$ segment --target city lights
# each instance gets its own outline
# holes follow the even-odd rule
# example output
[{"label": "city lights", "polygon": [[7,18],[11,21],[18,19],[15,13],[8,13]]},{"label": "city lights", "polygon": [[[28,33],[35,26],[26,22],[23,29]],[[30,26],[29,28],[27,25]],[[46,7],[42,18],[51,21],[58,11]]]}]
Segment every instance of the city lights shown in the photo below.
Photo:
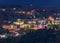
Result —
[{"label": "city lights", "polygon": [[[59,17],[56,17],[56,15],[58,16],[60,14],[56,13],[56,15],[54,15],[55,13],[53,13],[53,15],[51,14],[50,16],[49,13],[47,13],[45,14],[45,11],[47,12],[46,9],[43,9],[41,10],[41,9],[38,9],[39,11],[37,11],[37,9],[31,9],[32,10],[20,9],[20,8],[18,8],[19,10],[17,10],[17,8],[12,8],[7,11],[8,8],[7,9],[2,9],[2,11],[5,11],[5,12],[2,13],[7,13],[8,12],[8,14],[6,16],[8,16],[8,18],[7,17],[4,18],[4,16],[2,18],[4,18],[3,20],[0,21],[1,22],[1,26],[3,28],[3,30],[7,30],[7,32],[12,34],[9,34],[9,35],[6,33],[8,36],[5,35],[0,36],[0,38],[4,38],[4,37],[12,36],[12,37],[17,37],[21,35],[25,35],[28,30],[34,30],[34,31],[40,30],[41,28],[43,31],[44,29],[49,29],[49,28],[52,28],[53,30],[54,26],[58,26],[59,25],[60,26],[60,18]],[[22,33],[25,33],[25,34],[22,34]],[[11,10],[11,9],[13,9]],[[38,14],[38,13],[40,13]],[[8,14],[10,14],[8,15]],[[7,11],[7,12],[6,11]],[[9,13],[10,12],[10,13]],[[57,14],[58,14],[58,15]],[[56,28],[55,28],[56,29]],[[9,32],[8,31],[9,31]]]}]

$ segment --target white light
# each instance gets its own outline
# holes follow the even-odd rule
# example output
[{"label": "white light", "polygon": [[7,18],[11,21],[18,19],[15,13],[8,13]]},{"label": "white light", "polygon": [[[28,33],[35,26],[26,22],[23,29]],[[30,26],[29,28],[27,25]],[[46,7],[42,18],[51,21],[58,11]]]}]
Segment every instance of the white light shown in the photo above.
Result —
[{"label": "white light", "polygon": [[55,18],[58,19],[60,18]]},{"label": "white light", "polygon": [[2,9],[2,11],[6,11],[6,9]]},{"label": "white light", "polygon": [[1,38],[6,38],[6,35],[0,35]]},{"label": "white light", "polygon": [[16,8],[13,8],[13,10],[16,10]]},{"label": "white light", "polygon": [[13,22],[15,23],[14,24],[19,25],[21,24],[17,22]]},{"label": "white light", "polygon": [[60,13],[57,14],[60,15]]},{"label": "white light", "polygon": [[19,33],[18,33],[14,36],[19,36]]},{"label": "white light", "polygon": [[44,8],[43,11],[46,11]]}]

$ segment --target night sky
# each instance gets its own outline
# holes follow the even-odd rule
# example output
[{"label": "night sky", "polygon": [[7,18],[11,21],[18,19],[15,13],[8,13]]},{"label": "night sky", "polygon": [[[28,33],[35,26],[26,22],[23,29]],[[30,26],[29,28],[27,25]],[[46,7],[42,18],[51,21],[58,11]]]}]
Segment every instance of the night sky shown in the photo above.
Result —
[{"label": "night sky", "polygon": [[31,4],[33,5],[31,6],[38,7],[60,7],[60,0],[0,0],[0,4],[3,5],[8,5],[6,4],[11,5],[16,5],[29,6]]}]

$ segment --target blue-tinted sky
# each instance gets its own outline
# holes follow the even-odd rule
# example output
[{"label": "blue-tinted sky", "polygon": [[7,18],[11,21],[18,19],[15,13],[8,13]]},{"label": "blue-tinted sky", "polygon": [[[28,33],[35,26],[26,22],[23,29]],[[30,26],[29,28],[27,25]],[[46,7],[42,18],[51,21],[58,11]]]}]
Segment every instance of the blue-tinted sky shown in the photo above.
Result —
[{"label": "blue-tinted sky", "polygon": [[15,5],[19,5],[28,6],[31,4],[33,5],[31,6],[42,7],[60,7],[60,0],[0,0],[0,4],[4,4],[8,5],[6,4],[13,5],[11,4]]}]

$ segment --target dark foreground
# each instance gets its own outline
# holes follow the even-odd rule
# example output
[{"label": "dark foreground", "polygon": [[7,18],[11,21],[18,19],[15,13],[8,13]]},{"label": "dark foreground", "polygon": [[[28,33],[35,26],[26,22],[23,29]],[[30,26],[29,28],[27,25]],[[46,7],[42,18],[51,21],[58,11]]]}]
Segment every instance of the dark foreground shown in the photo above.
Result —
[{"label": "dark foreground", "polygon": [[29,30],[29,32],[27,32],[27,34],[23,36],[19,37],[14,37],[16,38],[10,37],[6,39],[0,39],[0,43],[60,43],[60,31],[56,31],[52,29],[47,30],[45,29],[43,30],[39,30],[35,31],[33,30]]}]

